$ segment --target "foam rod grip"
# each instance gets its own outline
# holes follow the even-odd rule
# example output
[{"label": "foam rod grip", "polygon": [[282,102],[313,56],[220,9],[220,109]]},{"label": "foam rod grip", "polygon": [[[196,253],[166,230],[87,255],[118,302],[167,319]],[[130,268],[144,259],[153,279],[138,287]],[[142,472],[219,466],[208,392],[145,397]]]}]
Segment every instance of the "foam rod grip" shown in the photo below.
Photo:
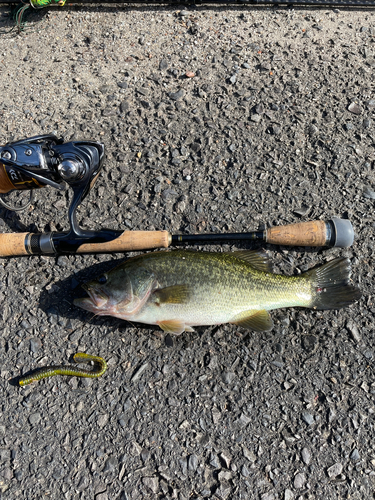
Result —
[{"label": "foam rod grip", "polygon": [[167,248],[171,242],[171,234],[167,231],[124,231],[119,237],[111,241],[102,243],[87,243],[83,244],[77,249],[76,253],[111,253],[129,251],[147,250],[162,247]]},{"label": "foam rod grip", "polygon": [[283,226],[278,226],[267,229],[266,236],[266,242],[277,245],[296,246],[312,246],[317,247],[322,246],[326,246],[327,242],[327,229],[325,221],[317,220],[319,221],[313,221],[305,222]]},{"label": "foam rod grip", "polygon": [[4,257],[19,256],[29,255],[26,249],[25,242],[26,238],[29,233],[2,233],[0,236],[0,257]]}]

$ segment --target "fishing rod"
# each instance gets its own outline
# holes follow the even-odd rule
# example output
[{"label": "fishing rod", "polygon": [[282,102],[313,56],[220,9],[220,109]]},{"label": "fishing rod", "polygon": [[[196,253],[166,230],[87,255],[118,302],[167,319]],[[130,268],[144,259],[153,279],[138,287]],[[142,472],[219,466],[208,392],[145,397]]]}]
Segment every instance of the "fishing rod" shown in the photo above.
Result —
[{"label": "fishing rod", "polygon": [[0,147],[0,203],[9,210],[16,209],[5,202],[1,195],[19,190],[27,190],[31,193],[29,202],[21,208],[25,208],[31,203],[33,190],[47,186],[62,190],[68,186],[74,192],[68,211],[69,230],[64,232],[30,233],[0,233],[0,257],[71,254],[110,253],[155,249],[184,244],[206,244],[256,240],[276,245],[327,247],[348,247],[352,245],[354,238],[353,228],[349,220],[334,218],[328,221],[319,220],[272,227],[264,230],[241,233],[230,233],[173,235],[166,231],[141,231],[104,229],[96,230],[83,230],[77,221],[77,209],[93,187],[102,169],[104,160],[104,144],[94,141],[71,141],[66,143],[54,135],[47,134],[36,136],[7,144]]}]

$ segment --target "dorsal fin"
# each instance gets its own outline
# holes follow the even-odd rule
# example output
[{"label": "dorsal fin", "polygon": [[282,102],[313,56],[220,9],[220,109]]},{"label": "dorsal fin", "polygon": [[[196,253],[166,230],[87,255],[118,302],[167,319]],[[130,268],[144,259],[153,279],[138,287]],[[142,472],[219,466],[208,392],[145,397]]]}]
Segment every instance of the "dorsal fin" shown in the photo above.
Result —
[{"label": "dorsal fin", "polygon": [[234,256],[245,261],[251,265],[251,266],[260,271],[267,272],[272,272],[272,265],[267,255],[264,251],[254,250],[246,250],[242,251],[238,251],[232,252]]}]

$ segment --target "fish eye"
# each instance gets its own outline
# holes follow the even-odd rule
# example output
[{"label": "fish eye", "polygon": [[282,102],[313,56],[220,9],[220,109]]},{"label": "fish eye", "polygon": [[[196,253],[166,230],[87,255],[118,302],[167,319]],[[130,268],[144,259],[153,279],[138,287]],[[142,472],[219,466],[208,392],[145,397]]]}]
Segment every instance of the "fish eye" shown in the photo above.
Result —
[{"label": "fish eye", "polygon": [[99,284],[104,284],[106,283],[108,278],[106,278],[108,277],[104,274],[100,276],[97,281],[98,281]]}]

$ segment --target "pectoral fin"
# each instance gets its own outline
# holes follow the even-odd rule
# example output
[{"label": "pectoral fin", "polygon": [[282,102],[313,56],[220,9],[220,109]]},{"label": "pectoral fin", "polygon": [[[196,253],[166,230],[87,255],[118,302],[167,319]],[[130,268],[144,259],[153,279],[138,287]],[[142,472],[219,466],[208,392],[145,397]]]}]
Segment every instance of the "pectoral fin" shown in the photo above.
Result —
[{"label": "pectoral fin", "polygon": [[237,316],[231,323],[235,324],[244,328],[249,329],[260,332],[263,331],[270,331],[273,327],[273,322],[267,310],[260,310],[256,311],[252,310],[250,311],[246,311]]},{"label": "pectoral fin", "polygon": [[153,293],[155,303],[160,305],[168,303],[169,304],[182,304],[187,302],[191,294],[189,286],[183,284],[181,285],[175,285],[168,287],[160,289],[156,289]]},{"label": "pectoral fin", "polygon": [[180,335],[181,334],[185,331],[189,332],[193,332],[194,331],[191,327],[186,325],[182,322],[178,320],[165,320],[167,321],[162,321],[157,323],[164,332],[169,333],[176,335]]}]

